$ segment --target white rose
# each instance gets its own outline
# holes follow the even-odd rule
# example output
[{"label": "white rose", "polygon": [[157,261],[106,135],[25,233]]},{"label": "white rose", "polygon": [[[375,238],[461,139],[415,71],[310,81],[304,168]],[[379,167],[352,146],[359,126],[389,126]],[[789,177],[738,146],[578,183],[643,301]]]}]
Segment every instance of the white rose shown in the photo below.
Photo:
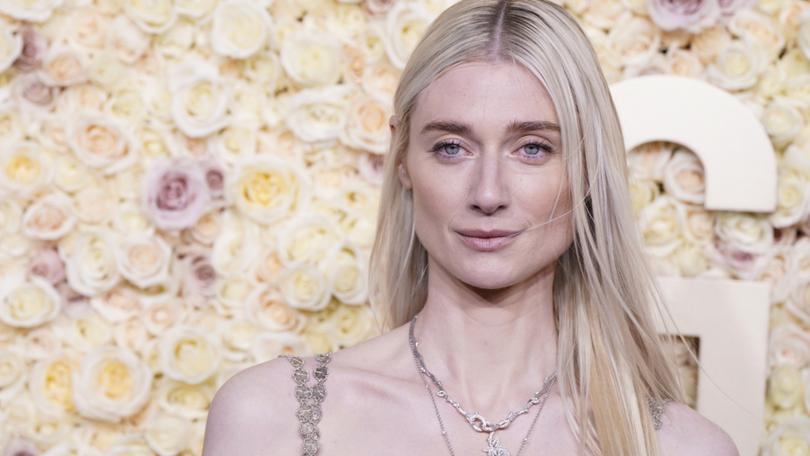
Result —
[{"label": "white rose", "polygon": [[607,47],[619,64],[634,66],[643,65],[658,53],[658,49],[661,42],[661,31],[649,19],[632,15],[628,12],[614,22],[610,31],[607,36]]},{"label": "white rose", "polygon": [[56,416],[62,416],[75,412],[75,404],[73,398],[73,383],[78,367],[72,359],[64,354],[56,354],[36,362],[30,372],[28,380],[28,388],[35,403],[44,413]]},{"label": "white rose", "polygon": [[95,311],[89,303],[83,303],[79,304],[74,304],[69,307],[71,314],[69,318],[65,319],[66,323],[59,327],[58,331],[61,338],[67,345],[81,352],[85,352],[97,347],[107,344],[113,340],[113,331],[112,326]]},{"label": "white rose", "polygon": [[150,447],[160,456],[172,456],[176,455],[187,448],[191,430],[191,426],[187,419],[165,414],[160,414],[146,422],[144,429],[144,435]]},{"label": "white rose", "polygon": [[142,311],[143,305],[140,295],[136,290],[129,286],[118,286],[99,296],[91,298],[90,304],[103,318],[112,323],[119,323],[134,318]]},{"label": "white rose", "polygon": [[665,142],[651,142],[639,146],[631,150],[627,155],[627,159],[631,177],[639,179],[648,179],[660,181],[663,179],[664,169],[669,161],[674,149],[673,145]]},{"label": "white rose", "polygon": [[113,337],[117,345],[130,348],[140,355],[145,356],[150,353],[150,349],[153,342],[150,335],[142,323],[140,319],[134,318],[117,323],[114,327],[114,332]]},{"label": "white rose", "polygon": [[670,258],[678,267],[682,276],[687,277],[695,277],[707,271],[710,266],[710,260],[706,255],[703,247],[692,243],[683,243],[674,251]]},{"label": "white rose", "polygon": [[179,14],[191,17],[191,18],[200,19],[212,10],[216,4],[216,0],[175,0],[175,8]]},{"label": "white rose", "polygon": [[662,195],[641,211],[639,218],[640,229],[647,251],[658,256],[666,256],[673,252],[682,242],[680,235],[683,230],[682,223],[678,210],[678,205],[672,197],[667,195]]},{"label": "white rose", "polygon": [[211,254],[211,264],[218,273],[224,275],[229,275],[235,272],[245,271],[258,253],[255,248],[255,244],[260,238],[259,228],[253,220],[247,219],[231,212],[226,212],[220,235],[215,239]]},{"label": "white rose", "polygon": [[803,394],[803,385],[800,368],[792,365],[781,365],[772,369],[768,382],[768,398],[771,403],[779,408],[789,410],[800,405]]},{"label": "white rose", "polygon": [[784,166],[779,172],[778,187],[778,201],[776,210],[770,214],[769,218],[774,227],[779,228],[787,227],[795,224],[806,217],[810,212],[810,180],[807,175],[796,170]]},{"label": "white rose", "polygon": [[304,211],[309,201],[310,192],[312,187],[306,174],[297,166],[269,155],[243,160],[236,169],[234,178],[231,182],[229,201],[233,201],[237,208],[248,217],[263,225],[269,225],[288,215],[292,215]]},{"label": "white rose", "polygon": [[17,395],[26,383],[26,367],[23,356],[16,352],[5,349],[0,349],[0,403],[4,403],[12,397]]},{"label": "white rose", "polygon": [[328,86],[338,82],[341,74],[342,59],[341,48],[337,40],[328,34],[318,30],[301,29],[283,39],[280,51],[280,63],[289,77],[298,84],[304,87]]},{"label": "white rose", "polygon": [[[22,339],[26,352],[26,357],[30,359],[44,359],[49,357],[62,348],[63,342],[60,337],[51,325],[46,325],[33,329],[29,330]],[[19,337],[19,333],[15,334]]]},{"label": "white rose", "polygon": [[769,338],[769,364],[771,368],[780,365],[791,365],[799,367],[807,366],[810,361],[810,336],[799,326],[791,322],[772,328]]},{"label": "white rose", "polygon": [[169,264],[171,257],[171,248],[161,237],[150,237],[141,236],[133,238],[127,238],[118,244],[115,252],[119,269],[124,277],[139,288],[146,288],[166,281],[169,274]]},{"label": "white rose", "polygon": [[116,262],[113,237],[111,232],[99,228],[78,233],[74,245],[69,254],[64,252],[60,243],[60,256],[67,259],[66,270],[68,282],[73,289],[86,296],[96,296],[111,289],[119,283],[121,277]]},{"label": "white rose", "polygon": [[145,54],[149,48],[150,42],[149,36],[144,33],[129,19],[125,16],[117,16],[112,22],[107,34],[106,39],[108,49],[111,49],[115,56],[124,63],[133,64]]},{"label": "white rose", "polygon": [[326,270],[333,287],[333,295],[345,304],[358,305],[364,304],[368,297],[368,272],[367,267],[368,261],[365,255],[354,245],[349,243],[335,245],[321,267]]},{"label": "white rose", "polygon": [[785,309],[806,324],[810,324],[810,278],[802,277],[797,280],[791,293],[788,299],[785,303]]},{"label": "white rose", "polygon": [[664,169],[664,177],[663,181],[665,190],[667,193],[684,202],[698,204],[703,204],[705,197],[705,181],[703,167],[702,163],[696,155],[686,149],[678,148],[674,153]]},{"label": "white rose", "polygon": [[790,416],[777,421],[775,426],[770,430],[762,445],[762,456],[782,456],[786,455],[795,456],[810,456],[810,442],[807,438],[810,433],[810,420],[805,416]]},{"label": "white rose", "polygon": [[163,33],[173,25],[177,18],[177,13],[172,0],[133,0],[125,2],[124,9],[127,16],[137,25],[143,30],[148,33],[155,34]]},{"label": "white rose", "polygon": [[78,190],[73,196],[73,200],[77,217],[80,221],[90,225],[107,225],[111,220],[115,213],[117,207],[118,199],[110,187],[108,181],[102,180],[94,179],[93,185],[88,185]]},{"label": "white rose", "polygon": [[380,333],[375,326],[375,318],[369,307],[364,305],[358,306],[338,306],[336,310],[324,324],[320,326],[339,346],[346,347],[354,345]]},{"label": "white rose", "polygon": [[799,47],[808,60],[810,57],[810,13],[805,12],[807,11],[807,10],[799,16],[800,23],[797,36]]},{"label": "white rose", "polygon": [[311,350],[305,338],[298,334],[283,332],[265,332],[256,337],[251,351],[254,358],[255,364],[274,359],[281,355],[290,355],[307,356],[311,354]]},{"label": "white rose", "polygon": [[358,94],[350,102],[347,110],[348,116],[346,123],[346,128],[342,130],[340,138],[343,143],[350,147],[367,151],[377,154],[383,154],[387,152],[390,139],[390,131],[388,120],[392,112],[392,108],[388,102],[371,96]]},{"label": "white rose", "polygon": [[140,235],[147,236],[155,236],[155,226],[145,215],[138,202],[130,200],[125,200],[120,202],[116,205],[112,219],[112,226],[116,232],[125,237]]},{"label": "white rose", "polygon": [[742,40],[733,42],[720,52],[715,62],[709,65],[706,71],[707,79],[714,84],[726,90],[737,90],[751,88],[756,82],[758,77],[766,67],[767,61],[763,51],[757,43]]},{"label": "white rose", "polygon": [[58,43],[49,48],[43,59],[41,67],[37,72],[43,82],[52,86],[70,86],[80,84],[86,82],[89,76],[87,56],[75,46],[63,43]]},{"label": "white rose", "polygon": [[61,190],[69,193],[73,193],[86,186],[91,182],[93,173],[90,168],[85,165],[80,161],[74,158],[72,154],[60,154],[53,157],[53,166],[55,169],[55,174],[53,178],[53,183]]},{"label": "white rose", "polygon": [[80,371],[74,380],[74,399],[78,412],[84,417],[117,423],[122,419],[136,414],[148,400],[152,381],[152,371],[134,353],[124,348],[110,347],[100,347],[86,354],[81,363]]},{"label": "white rose", "polygon": [[196,34],[201,33],[196,30],[196,24],[187,19],[180,19],[168,30],[155,38],[154,53],[157,55],[176,58],[180,58],[190,51],[196,40]]},{"label": "white rose", "polygon": [[279,286],[286,303],[292,307],[298,309],[315,311],[322,310],[328,305],[332,291],[328,278],[320,269],[311,265],[303,264],[284,271],[279,279]]},{"label": "white rose", "polygon": [[428,11],[420,4],[408,2],[397,2],[388,12],[385,19],[385,49],[391,63],[400,70],[404,69],[406,63],[416,45],[433,19]]},{"label": "white rose", "polygon": [[750,215],[742,213],[719,213],[716,219],[715,232],[718,238],[732,247],[746,252],[760,254],[767,253],[772,247],[774,241],[773,228],[766,217]]},{"label": "white rose", "polygon": [[789,98],[796,100],[806,109],[810,104],[810,74],[802,74],[794,77],[789,77],[786,82],[784,95]]},{"label": "white rose", "polygon": [[236,58],[246,58],[254,54],[264,46],[270,34],[269,30],[272,24],[271,17],[264,8],[251,1],[241,0],[227,0],[218,5],[213,14],[213,22],[211,30],[211,46],[214,51],[225,56]]},{"label": "white rose", "polygon": [[37,276],[26,277],[24,273],[20,271],[4,273],[4,277],[0,283],[0,321],[12,327],[25,328],[30,328],[44,324],[53,320],[58,316],[62,306],[62,299],[58,292],[47,280]]},{"label": "white rose", "polygon": [[258,147],[258,132],[260,125],[256,122],[239,120],[226,127],[218,134],[212,137],[212,146],[217,156],[222,158],[225,163],[233,166],[238,164],[239,160],[256,155]]},{"label": "white rose", "polygon": [[794,244],[790,246],[790,255],[788,259],[788,275],[798,278],[810,278],[810,238],[802,236]]},{"label": "white rose", "polygon": [[224,82],[218,79],[201,74],[191,78],[178,86],[172,94],[171,105],[171,115],[178,128],[189,137],[198,138],[210,135],[228,124],[228,110],[230,102],[230,94]]},{"label": "white rose", "polygon": [[622,17],[622,13],[626,11],[625,6],[621,3],[610,0],[599,0],[589,2],[586,10],[580,14],[584,22],[594,27],[607,30],[613,28],[617,28],[622,27],[627,17]]},{"label": "white rose", "polygon": [[730,19],[728,25],[728,29],[735,35],[757,43],[757,44],[765,49],[769,56],[776,57],[784,46],[785,42],[785,36],[781,29],[773,19],[768,16],[751,9],[739,9]]},{"label": "white rose", "polygon": [[668,63],[668,73],[681,76],[696,78],[700,78],[704,71],[704,65],[694,53],[684,49],[676,47],[668,47],[666,54],[666,60]]},{"label": "white rose", "polygon": [[766,106],[761,115],[761,121],[776,147],[783,147],[792,141],[802,128],[804,121],[801,112],[801,103],[795,100],[783,97],[776,97],[771,103]]},{"label": "white rose", "polygon": [[54,168],[50,158],[50,154],[46,153],[40,145],[32,142],[22,141],[0,145],[0,190],[5,190],[21,197],[28,197],[47,186],[53,180]]},{"label": "white rose", "polygon": [[[16,59],[20,56],[23,46],[22,35],[13,33],[10,26],[4,22],[0,21],[0,72],[3,72],[10,68]],[[0,11],[3,11],[3,7],[0,5]]]},{"label": "white rose", "polygon": [[0,199],[0,233],[5,234],[17,233],[22,222],[22,217],[23,211],[19,204],[14,199],[3,198],[5,199]]},{"label": "white rose", "polygon": [[175,380],[190,384],[198,384],[210,378],[217,370],[221,361],[221,355],[217,344],[211,339],[209,335],[191,327],[178,326],[170,330],[161,337],[159,351],[161,369],[165,375]]},{"label": "white rose", "polygon": [[334,230],[334,226],[324,217],[311,214],[299,216],[287,223],[285,227],[278,233],[277,251],[282,262],[289,267],[293,267],[305,262],[317,262],[324,258],[332,247],[338,242],[338,233]]},{"label": "white rose", "polygon": [[162,334],[169,329],[182,322],[186,319],[189,312],[185,300],[166,298],[168,299],[150,301],[145,304],[143,313],[141,314],[144,326],[150,334],[157,336]]},{"label": "white rose", "polygon": [[655,181],[647,179],[629,179],[629,190],[633,213],[637,216],[646,207],[659,196],[661,192],[659,186]]},{"label": "white rose", "polygon": [[233,319],[222,325],[218,317],[218,325],[217,332],[224,348],[224,358],[231,362],[249,361],[249,351],[253,345],[253,341],[261,329],[249,321],[242,319]]},{"label": "white rose", "polygon": [[288,99],[288,109],[285,117],[286,125],[299,139],[308,143],[331,142],[339,138],[347,122],[347,101],[353,89],[346,85],[335,85],[317,89],[306,89],[298,92]]},{"label": "white rose", "polygon": [[55,240],[67,234],[74,226],[76,222],[76,217],[71,199],[63,193],[52,193],[43,197],[30,206],[26,211],[22,221],[22,233],[32,238],[44,240]]},{"label": "white rose", "polygon": [[145,440],[142,436],[127,436],[120,439],[109,447],[105,452],[108,456],[154,456],[154,451]]},{"label": "white rose", "polygon": [[76,115],[74,119],[68,123],[67,141],[75,155],[87,165],[100,170],[106,175],[118,172],[134,164],[137,159],[134,141],[130,133],[126,129],[111,118],[100,114],[87,112]]},{"label": "white rose", "polygon": [[247,311],[250,318],[256,321],[268,330],[278,332],[300,332],[306,323],[306,317],[301,313],[286,304],[282,295],[275,288],[267,287],[259,287],[251,294],[247,301]]},{"label": "white rose", "polygon": [[195,385],[189,385],[181,382],[165,379],[161,384],[156,395],[159,407],[169,413],[189,420],[196,419],[203,419],[207,416],[208,410],[213,394],[210,387],[205,384]]},{"label": "white rose", "polygon": [[0,3],[0,12],[8,15],[18,20],[36,22],[43,22],[49,19],[54,9],[62,5],[63,0],[5,0]]}]

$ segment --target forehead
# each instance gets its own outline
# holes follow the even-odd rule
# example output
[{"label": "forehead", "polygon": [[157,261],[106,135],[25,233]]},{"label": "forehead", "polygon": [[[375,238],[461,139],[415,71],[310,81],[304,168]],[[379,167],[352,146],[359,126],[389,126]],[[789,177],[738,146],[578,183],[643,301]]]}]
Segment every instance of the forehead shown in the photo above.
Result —
[{"label": "forehead", "polygon": [[466,62],[447,71],[427,86],[419,95],[413,115],[413,124],[418,127],[438,117],[462,121],[469,123],[476,127],[501,127],[516,119],[521,120],[544,120],[557,122],[557,116],[550,96],[541,82],[522,65],[505,62],[492,63],[486,62]]}]

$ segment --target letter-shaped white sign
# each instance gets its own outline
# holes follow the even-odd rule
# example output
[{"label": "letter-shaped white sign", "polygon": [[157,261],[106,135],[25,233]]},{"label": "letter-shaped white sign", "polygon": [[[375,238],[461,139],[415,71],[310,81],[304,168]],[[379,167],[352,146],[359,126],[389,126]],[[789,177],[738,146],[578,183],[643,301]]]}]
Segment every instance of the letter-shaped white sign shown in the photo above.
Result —
[{"label": "letter-shaped white sign", "polygon": [[[650,75],[622,81],[612,86],[611,91],[621,123],[627,151],[646,142],[667,141],[683,145],[695,153],[703,162],[706,184],[705,208],[712,210],[771,212],[776,208],[777,182],[776,161],[772,145],[763,127],[750,110],[733,96],[702,81],[672,75]],[[661,278],[662,292],[680,334],[700,337],[700,370],[698,374],[697,410],[723,428],[733,438],[742,456],[756,456],[764,433],[764,410],[770,285],[766,283],[724,280]],[[673,332],[666,322],[658,321],[659,332]]]},{"label": "letter-shaped white sign", "polygon": [[777,183],[777,166],[772,144],[762,125],[750,109],[732,95],[701,80],[671,75],[649,75],[618,82],[610,87],[620,120],[627,151],[651,141],[669,141],[685,146],[696,154],[703,163],[706,183],[705,194],[705,207],[710,210],[773,212],[776,207]]}]

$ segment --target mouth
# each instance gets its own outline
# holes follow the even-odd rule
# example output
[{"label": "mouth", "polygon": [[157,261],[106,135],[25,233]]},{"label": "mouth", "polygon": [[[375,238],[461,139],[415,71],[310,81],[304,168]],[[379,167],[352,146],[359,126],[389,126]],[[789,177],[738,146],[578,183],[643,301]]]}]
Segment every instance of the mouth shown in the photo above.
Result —
[{"label": "mouth", "polygon": [[465,245],[477,251],[495,251],[511,243],[522,231],[500,230],[492,230],[488,231],[482,230],[458,230],[456,232]]}]

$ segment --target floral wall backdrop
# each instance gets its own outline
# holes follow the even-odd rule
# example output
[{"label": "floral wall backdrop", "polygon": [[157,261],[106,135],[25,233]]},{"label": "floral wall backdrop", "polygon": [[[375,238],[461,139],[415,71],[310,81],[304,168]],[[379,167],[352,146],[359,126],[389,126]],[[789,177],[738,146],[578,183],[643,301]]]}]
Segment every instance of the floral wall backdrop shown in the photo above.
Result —
[{"label": "floral wall backdrop", "polygon": [[[0,447],[6,454],[89,455],[200,455],[207,408],[216,388],[236,371],[284,353],[309,354],[349,346],[378,334],[367,300],[367,262],[374,229],[382,165],[389,136],[390,101],[404,62],[428,23],[448,5],[444,0],[152,0],[1,0],[0,5]],[[644,240],[662,275],[729,277],[773,282],[767,422],[763,423],[763,454],[810,454],[810,3],[796,0],[564,0],[591,37],[610,82],[643,74],[670,73],[702,79],[735,95],[755,112],[770,135],[779,157],[779,209],[772,214],[724,213],[703,210],[703,171],[697,156],[675,144],[653,143],[630,151],[632,198]]]}]

